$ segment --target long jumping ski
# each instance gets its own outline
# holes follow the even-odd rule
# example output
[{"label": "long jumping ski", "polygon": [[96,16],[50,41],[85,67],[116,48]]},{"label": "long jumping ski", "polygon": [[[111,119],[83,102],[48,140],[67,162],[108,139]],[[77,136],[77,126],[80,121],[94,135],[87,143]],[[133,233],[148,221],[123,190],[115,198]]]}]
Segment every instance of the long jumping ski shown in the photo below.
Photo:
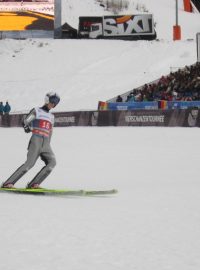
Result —
[{"label": "long jumping ski", "polygon": [[118,192],[116,189],[106,190],[82,190],[54,189],[48,189],[42,188],[36,189],[18,188],[0,188],[0,192],[3,193],[11,193],[16,194],[35,195],[45,195],[54,196],[52,195],[61,196],[85,196],[106,195],[116,194]]}]

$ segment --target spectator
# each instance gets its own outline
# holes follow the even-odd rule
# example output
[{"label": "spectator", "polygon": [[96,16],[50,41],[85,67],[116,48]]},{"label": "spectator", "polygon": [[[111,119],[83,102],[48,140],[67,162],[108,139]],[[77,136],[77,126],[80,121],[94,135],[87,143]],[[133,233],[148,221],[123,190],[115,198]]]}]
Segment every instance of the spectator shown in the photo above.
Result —
[{"label": "spectator", "polygon": [[116,100],[116,102],[123,102],[123,100],[121,96],[119,94]]},{"label": "spectator", "polygon": [[127,95],[126,102],[130,102],[129,101],[131,97],[131,93],[130,93]]},{"label": "spectator", "polygon": [[163,76],[158,80],[152,84],[147,84],[137,89],[132,90],[127,96],[126,102],[135,102],[150,101],[167,100],[165,101],[184,100],[190,101],[195,100],[200,100],[200,63],[197,63],[191,66],[184,66],[186,67],[175,72],[171,72],[168,76]]},{"label": "spectator", "polygon": [[4,105],[4,114],[8,114],[7,115],[10,113],[11,109],[10,105],[9,104],[7,100],[5,107]]},{"label": "spectator", "polygon": [[3,102],[0,102],[0,115],[3,115],[4,111],[4,107]]}]

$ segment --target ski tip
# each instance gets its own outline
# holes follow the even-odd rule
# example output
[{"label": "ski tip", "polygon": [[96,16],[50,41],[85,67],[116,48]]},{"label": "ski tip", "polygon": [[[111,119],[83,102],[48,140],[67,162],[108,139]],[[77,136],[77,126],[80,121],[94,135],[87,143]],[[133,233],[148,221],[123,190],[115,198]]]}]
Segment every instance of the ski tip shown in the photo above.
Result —
[{"label": "ski tip", "polygon": [[111,190],[85,190],[84,193],[86,195],[105,195],[114,194],[118,193],[118,190],[117,189],[113,189]]}]

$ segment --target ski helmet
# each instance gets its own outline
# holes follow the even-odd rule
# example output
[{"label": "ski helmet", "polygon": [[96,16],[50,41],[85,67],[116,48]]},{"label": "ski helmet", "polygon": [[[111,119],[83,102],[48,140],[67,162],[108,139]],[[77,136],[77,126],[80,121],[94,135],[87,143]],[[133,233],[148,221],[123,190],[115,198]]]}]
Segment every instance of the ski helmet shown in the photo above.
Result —
[{"label": "ski helmet", "polygon": [[45,99],[45,104],[51,103],[55,105],[55,106],[60,102],[60,98],[58,94],[55,92],[50,92],[46,94]]}]

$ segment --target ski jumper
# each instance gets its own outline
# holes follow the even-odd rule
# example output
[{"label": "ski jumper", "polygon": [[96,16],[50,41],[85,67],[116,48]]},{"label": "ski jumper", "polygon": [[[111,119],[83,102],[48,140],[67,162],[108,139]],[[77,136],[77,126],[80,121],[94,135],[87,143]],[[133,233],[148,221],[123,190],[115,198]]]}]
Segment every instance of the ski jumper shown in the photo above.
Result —
[{"label": "ski jumper", "polygon": [[23,126],[30,128],[32,135],[28,147],[27,159],[25,163],[16,170],[6,181],[4,185],[10,184],[14,184],[27,172],[34,166],[36,162],[39,157],[44,161],[45,165],[39,172],[32,180],[28,185],[28,188],[35,184],[40,185],[51,172],[56,165],[56,161],[55,156],[51,148],[50,143],[52,133],[52,129],[54,124],[54,114],[50,113],[47,107],[43,106],[42,108],[36,108],[32,109],[23,122]]}]

